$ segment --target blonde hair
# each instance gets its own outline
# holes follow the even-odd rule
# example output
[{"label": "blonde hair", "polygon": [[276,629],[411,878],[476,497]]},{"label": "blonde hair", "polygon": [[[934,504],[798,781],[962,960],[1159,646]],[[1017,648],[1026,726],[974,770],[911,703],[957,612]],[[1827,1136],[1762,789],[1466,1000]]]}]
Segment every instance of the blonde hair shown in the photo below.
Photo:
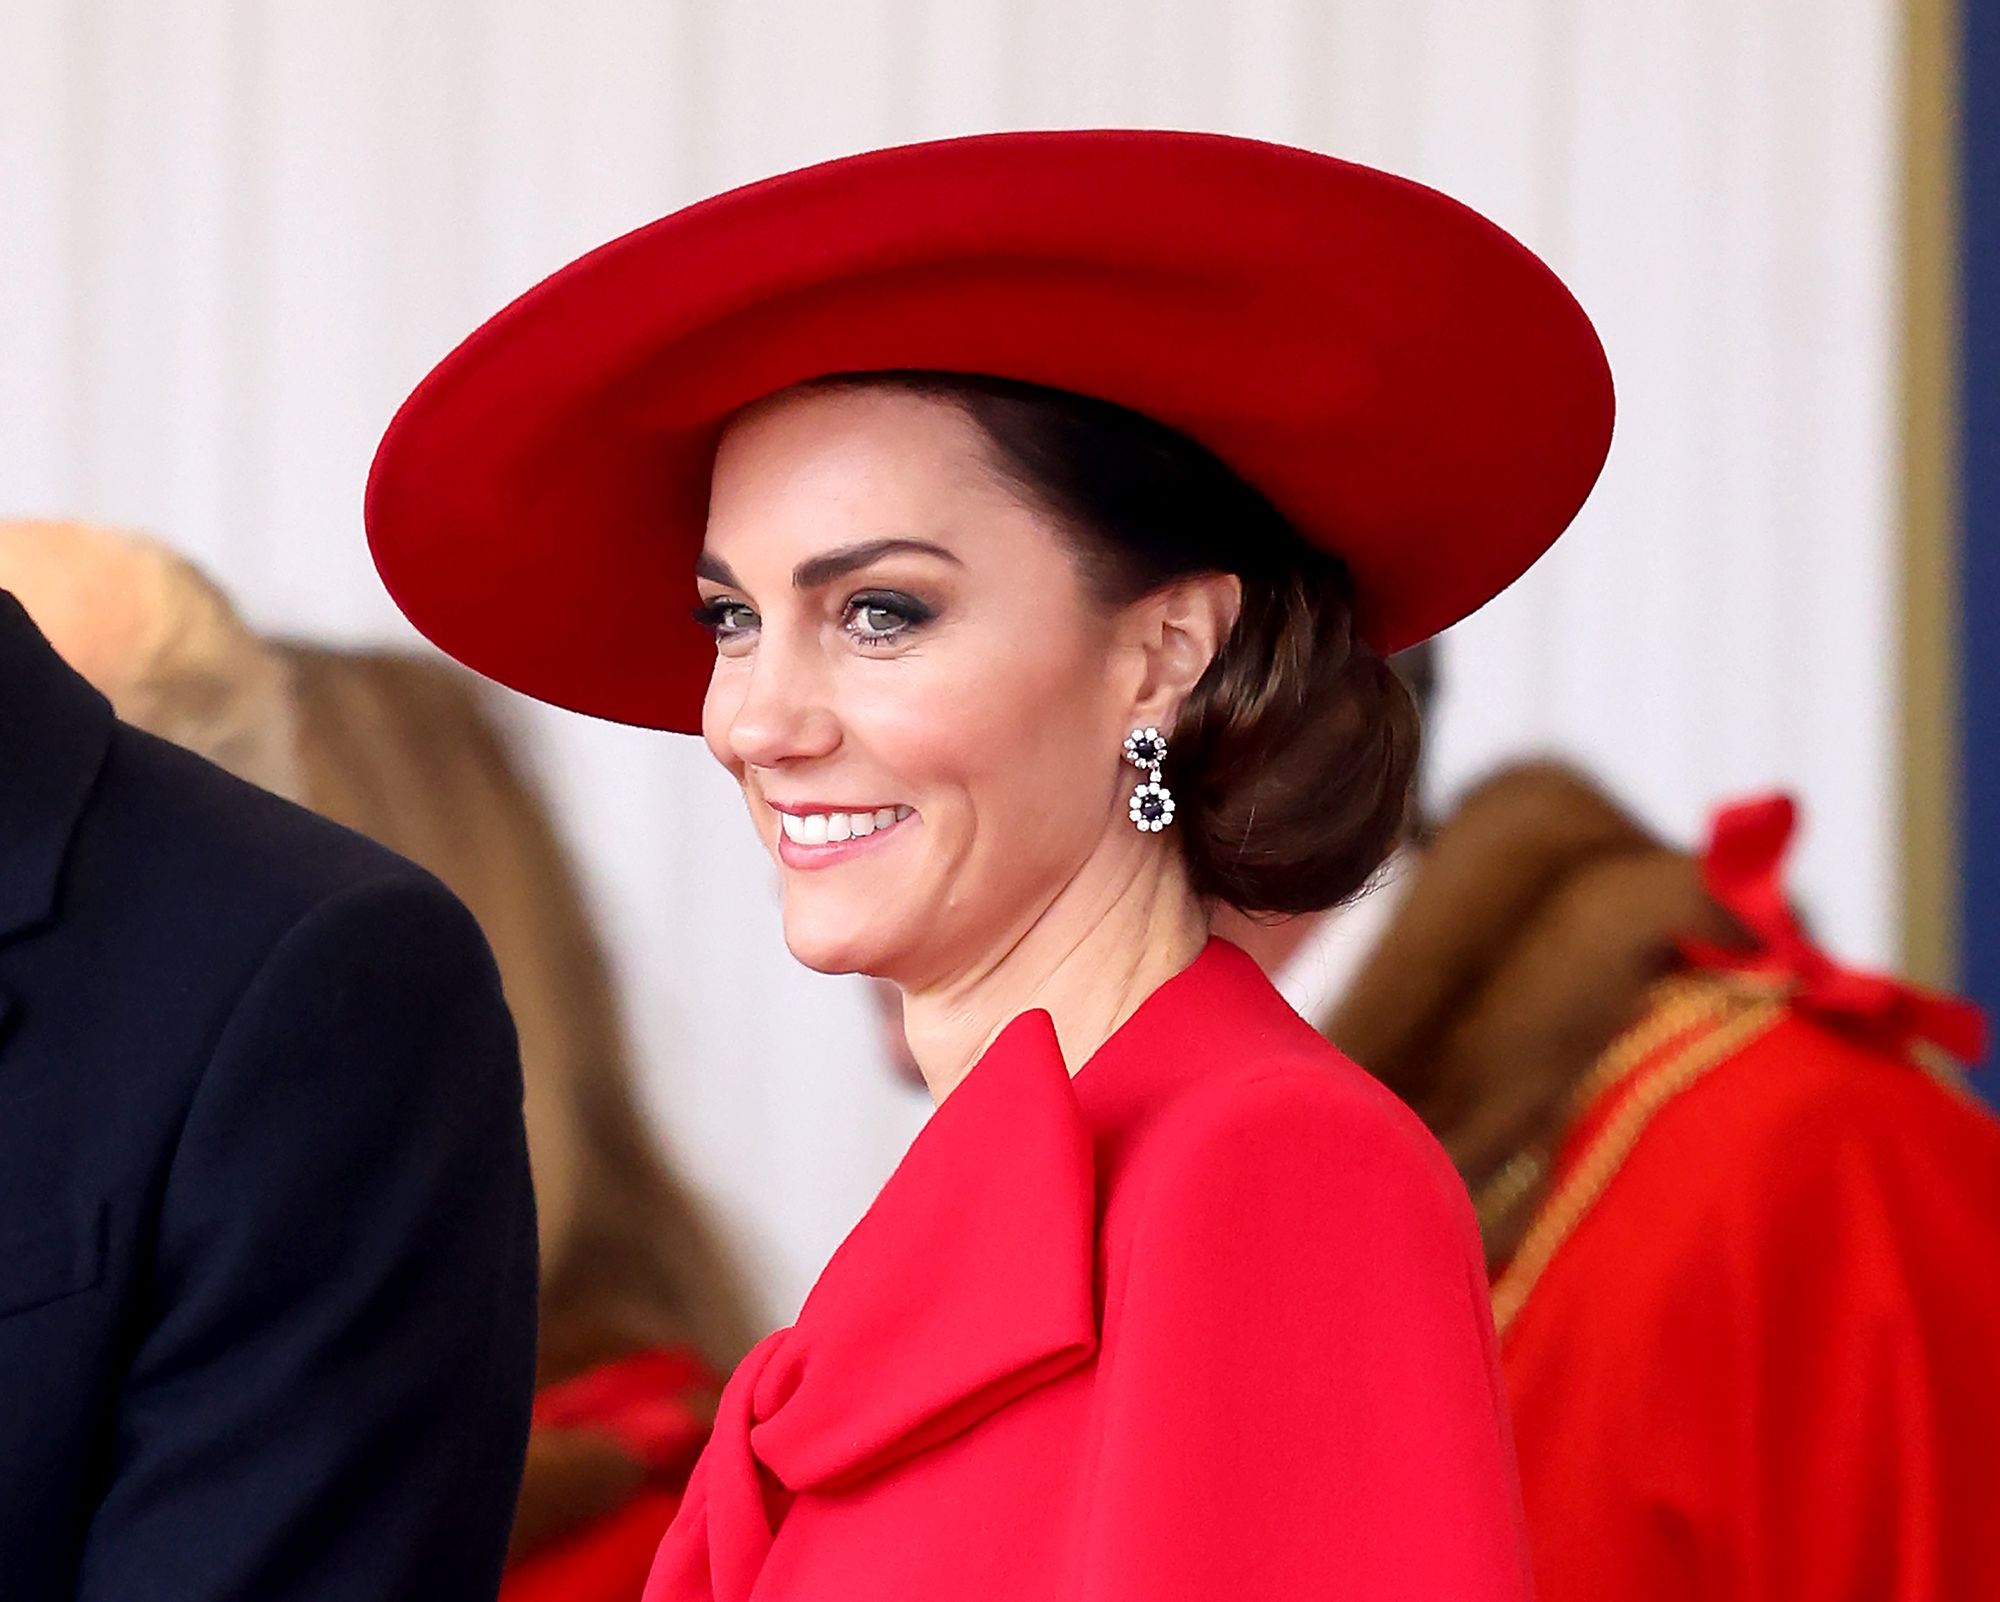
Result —
[{"label": "blonde hair", "polygon": [[262,787],[297,800],[300,788],[293,707],[287,666],[280,655],[242,621],[221,591],[190,563],[156,540],[133,532],[75,521],[24,520],[0,522],[0,587],[13,592],[57,650],[104,694],[122,720],[191,750]]}]

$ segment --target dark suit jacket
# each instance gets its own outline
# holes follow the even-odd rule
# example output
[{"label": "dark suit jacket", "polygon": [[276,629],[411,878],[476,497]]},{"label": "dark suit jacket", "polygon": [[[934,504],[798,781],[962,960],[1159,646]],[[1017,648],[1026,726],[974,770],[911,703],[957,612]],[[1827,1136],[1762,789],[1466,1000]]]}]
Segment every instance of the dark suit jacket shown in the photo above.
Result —
[{"label": "dark suit jacket", "polygon": [[114,720],[105,701],[56,657],[12,598],[0,591],[0,1594],[9,1602],[491,1598],[496,1590],[525,1446],[533,1373],[536,1255],[516,1045],[489,952],[469,913],[432,878],[389,852]]}]

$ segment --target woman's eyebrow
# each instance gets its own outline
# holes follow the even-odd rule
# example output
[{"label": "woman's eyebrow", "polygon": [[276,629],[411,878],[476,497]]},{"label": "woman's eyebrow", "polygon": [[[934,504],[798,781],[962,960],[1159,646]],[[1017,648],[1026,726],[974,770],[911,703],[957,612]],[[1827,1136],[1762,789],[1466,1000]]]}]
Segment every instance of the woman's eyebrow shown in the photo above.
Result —
[{"label": "woman's eyebrow", "polygon": [[815,588],[863,567],[885,555],[897,553],[921,553],[937,556],[956,565],[964,565],[954,553],[931,542],[907,538],[884,538],[850,545],[803,561],[793,569],[794,587],[803,590]]},{"label": "woman's eyebrow", "polygon": [[729,566],[719,558],[704,550],[696,557],[695,568],[696,576],[726,587],[741,590],[743,587]]},{"label": "woman's eyebrow", "polygon": [[[887,538],[850,545],[807,559],[796,566],[793,573],[794,587],[803,590],[817,587],[861,568],[885,555],[908,552],[935,555],[956,565],[964,565],[954,553],[931,542],[908,538]],[[745,588],[725,561],[704,550],[698,555],[695,565],[696,576],[733,589]]]}]

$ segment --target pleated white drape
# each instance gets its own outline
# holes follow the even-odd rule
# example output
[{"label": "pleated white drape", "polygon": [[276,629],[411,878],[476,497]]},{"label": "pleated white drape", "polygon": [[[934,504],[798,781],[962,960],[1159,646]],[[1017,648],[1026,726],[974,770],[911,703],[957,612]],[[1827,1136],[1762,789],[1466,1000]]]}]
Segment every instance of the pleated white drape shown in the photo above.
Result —
[{"label": "pleated white drape", "polygon": [[[365,559],[358,510],[368,456],[396,401],[480,317],[580,250],[709,191],[805,161],[886,142],[1007,126],[1138,124],[1216,128],[1303,143],[1407,172],[1483,208],[1552,261],[1600,322],[1621,388],[1621,423],[1608,474],[1574,534],[1535,575],[1449,639],[1433,779],[1442,795],[1504,756],[1539,749],[1579,754],[1673,835],[1690,839],[1716,797],[1782,782],[1809,802],[1801,884],[1821,930],[1852,954],[1885,960],[1895,948],[1895,15],[1882,0],[797,0],[0,0],[0,513],[69,513],[154,528],[209,567],[262,626],[347,640],[408,638]],[[766,866],[726,782],[695,745],[523,707],[519,709],[606,917],[663,1127],[756,1256],[773,1314],[787,1313],[919,1123],[928,1103],[883,1078],[858,985],[805,974],[783,954]]]}]

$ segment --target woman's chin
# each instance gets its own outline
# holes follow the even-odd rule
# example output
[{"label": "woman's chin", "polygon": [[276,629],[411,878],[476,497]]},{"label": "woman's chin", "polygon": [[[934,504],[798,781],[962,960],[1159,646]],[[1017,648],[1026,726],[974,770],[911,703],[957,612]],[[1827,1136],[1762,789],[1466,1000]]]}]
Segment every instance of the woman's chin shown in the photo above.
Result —
[{"label": "woman's chin", "polygon": [[893,943],[888,930],[875,921],[838,920],[796,913],[788,905],[784,921],[784,939],[793,957],[807,968],[826,974],[879,974],[890,958]]}]

